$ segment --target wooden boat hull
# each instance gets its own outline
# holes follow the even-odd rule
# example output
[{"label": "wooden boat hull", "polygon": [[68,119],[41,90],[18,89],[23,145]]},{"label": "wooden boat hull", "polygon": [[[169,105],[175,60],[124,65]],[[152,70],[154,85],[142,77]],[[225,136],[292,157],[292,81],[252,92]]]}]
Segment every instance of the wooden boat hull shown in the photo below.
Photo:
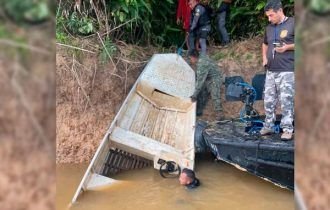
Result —
[{"label": "wooden boat hull", "polygon": [[150,165],[150,161],[156,169],[160,169],[159,159],[176,162],[179,166],[193,169],[194,165],[194,135],[196,104],[191,102],[189,97],[193,94],[195,86],[195,73],[191,68],[182,58],[176,54],[156,54],[151,59],[132,88],[116,116],[105,135],[84,176],[71,202],[74,203],[81,192],[87,190],[111,184],[117,180],[110,179],[111,173],[116,173],[121,170],[127,170]]},{"label": "wooden boat hull", "polygon": [[224,161],[231,164],[244,171],[248,171],[248,172],[273,183],[279,186],[293,190],[294,188],[294,141],[281,141],[279,134],[272,135],[263,137],[259,136],[252,136],[245,132],[245,124],[240,122],[227,121],[211,125],[204,130],[203,136],[211,151],[216,155],[217,159]]}]

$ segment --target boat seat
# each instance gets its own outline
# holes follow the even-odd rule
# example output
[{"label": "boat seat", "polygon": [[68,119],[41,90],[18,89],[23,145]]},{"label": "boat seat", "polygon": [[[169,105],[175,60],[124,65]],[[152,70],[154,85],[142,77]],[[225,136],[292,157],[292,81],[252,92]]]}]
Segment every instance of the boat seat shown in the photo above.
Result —
[{"label": "boat seat", "polygon": [[163,153],[170,153],[178,157],[184,158],[183,155],[186,151],[179,150],[168,145],[147,137],[141,135],[127,130],[125,130],[119,127],[115,127],[110,136],[111,141],[115,144],[116,147],[122,149],[126,151],[143,157],[148,159],[152,159],[157,156]]},{"label": "boat seat", "polygon": [[138,84],[136,89],[136,93],[159,109],[175,111],[180,112],[188,112],[192,107],[192,102],[187,98],[182,98],[171,95],[159,90],[156,88],[152,87],[145,83],[140,83]]}]

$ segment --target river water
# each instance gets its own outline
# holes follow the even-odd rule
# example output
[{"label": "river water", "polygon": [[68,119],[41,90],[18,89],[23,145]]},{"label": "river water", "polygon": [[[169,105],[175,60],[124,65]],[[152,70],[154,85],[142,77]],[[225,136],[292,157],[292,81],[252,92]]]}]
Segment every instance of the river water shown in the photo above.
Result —
[{"label": "river water", "polygon": [[229,210],[294,210],[294,196],[293,191],[277,187],[270,183],[247,173],[241,171],[230,165],[223,162],[214,162],[211,157],[196,160],[195,167],[196,176],[201,180],[201,186],[195,189],[189,190],[184,187],[179,185],[178,179],[165,179],[160,176],[158,171],[151,168],[142,169],[123,172],[113,177],[120,182],[100,190],[86,192],[81,195],[76,203],[70,206],[70,202],[87,166],[86,164],[63,164],[57,165],[57,196],[56,198],[57,210],[122,210],[126,209],[147,210],[171,210],[178,209],[186,210],[190,209],[203,210],[205,209],[210,210],[214,209]]}]

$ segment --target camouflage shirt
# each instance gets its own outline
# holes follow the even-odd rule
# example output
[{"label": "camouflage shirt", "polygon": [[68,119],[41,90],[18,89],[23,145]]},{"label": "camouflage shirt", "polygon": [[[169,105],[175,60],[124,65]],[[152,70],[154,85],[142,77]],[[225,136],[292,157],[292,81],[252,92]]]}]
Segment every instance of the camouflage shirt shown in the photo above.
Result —
[{"label": "camouflage shirt", "polygon": [[208,80],[212,82],[221,83],[221,73],[219,68],[217,64],[206,55],[200,55],[197,65],[196,78],[196,84],[195,91],[193,95],[193,96],[197,97],[199,93],[202,89],[204,85],[204,83]]}]

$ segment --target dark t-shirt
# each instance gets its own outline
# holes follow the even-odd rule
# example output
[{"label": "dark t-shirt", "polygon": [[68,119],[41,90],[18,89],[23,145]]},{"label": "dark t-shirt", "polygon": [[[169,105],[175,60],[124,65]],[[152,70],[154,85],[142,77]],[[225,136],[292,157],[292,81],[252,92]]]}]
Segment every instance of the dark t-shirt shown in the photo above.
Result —
[{"label": "dark t-shirt", "polygon": [[294,50],[291,50],[280,53],[275,52],[273,55],[273,51],[274,47],[273,43],[279,43],[294,44],[294,17],[289,17],[282,23],[277,25],[269,24],[266,28],[266,32],[264,38],[264,44],[268,45],[267,55],[268,63],[268,68],[270,71],[281,72],[294,72]]},{"label": "dark t-shirt", "polygon": [[189,189],[193,189],[199,186],[200,186],[200,182],[199,179],[195,178],[193,182],[185,186]]}]

